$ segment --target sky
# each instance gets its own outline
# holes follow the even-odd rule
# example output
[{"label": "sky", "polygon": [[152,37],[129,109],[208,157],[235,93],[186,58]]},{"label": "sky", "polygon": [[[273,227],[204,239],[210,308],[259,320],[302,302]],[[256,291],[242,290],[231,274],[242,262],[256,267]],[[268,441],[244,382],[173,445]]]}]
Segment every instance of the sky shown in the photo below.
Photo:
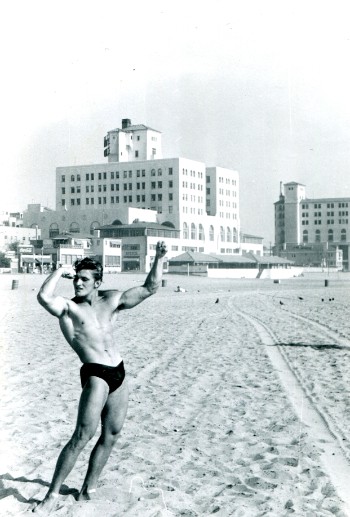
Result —
[{"label": "sky", "polygon": [[2,147],[0,155],[0,210],[24,211],[29,203],[40,203],[55,209],[55,171],[58,166],[104,163],[103,138],[110,130],[121,126],[121,118],[130,118],[133,124],[144,124],[162,132],[163,157],[182,157],[202,161],[208,166],[219,166],[237,170],[240,177],[240,214],[242,231],[263,237],[267,245],[274,240],[274,202],[278,200],[281,182],[298,181],[306,186],[307,197],[350,197],[350,38],[348,1],[281,0],[149,1],[137,0],[132,2],[112,1],[21,0],[0,6],[0,135]]}]

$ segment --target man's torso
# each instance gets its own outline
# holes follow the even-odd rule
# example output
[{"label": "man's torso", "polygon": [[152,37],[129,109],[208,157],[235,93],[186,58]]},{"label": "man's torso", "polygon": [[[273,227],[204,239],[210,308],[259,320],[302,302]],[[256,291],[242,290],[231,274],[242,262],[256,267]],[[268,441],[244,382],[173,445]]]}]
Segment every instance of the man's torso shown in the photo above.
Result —
[{"label": "man's torso", "polygon": [[100,297],[92,304],[75,298],[68,301],[68,310],[60,319],[60,327],[62,332],[66,339],[83,363],[91,362],[105,364],[105,365],[116,366],[121,360],[117,345],[115,340],[113,326],[117,313],[107,297]]}]

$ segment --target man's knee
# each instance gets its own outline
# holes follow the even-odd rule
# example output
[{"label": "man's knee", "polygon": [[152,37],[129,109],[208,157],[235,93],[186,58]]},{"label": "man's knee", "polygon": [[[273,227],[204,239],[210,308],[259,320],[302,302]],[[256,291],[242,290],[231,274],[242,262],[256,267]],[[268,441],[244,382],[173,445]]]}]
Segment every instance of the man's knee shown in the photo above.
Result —
[{"label": "man's knee", "polygon": [[92,439],[94,435],[96,430],[91,426],[80,426],[76,428],[70,441],[71,446],[74,448],[82,448]]},{"label": "man's knee", "polygon": [[107,445],[113,447],[117,440],[120,434],[122,425],[119,427],[115,427],[112,429],[107,430],[109,431],[103,430],[102,433],[102,441]]}]

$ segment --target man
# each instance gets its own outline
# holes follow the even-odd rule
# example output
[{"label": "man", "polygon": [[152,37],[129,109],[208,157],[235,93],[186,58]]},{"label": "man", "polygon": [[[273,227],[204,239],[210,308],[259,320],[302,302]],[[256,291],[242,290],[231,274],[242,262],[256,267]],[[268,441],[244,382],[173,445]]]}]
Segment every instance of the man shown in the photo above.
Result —
[{"label": "man", "polygon": [[[80,453],[96,432],[100,419],[102,426],[101,434],[91,454],[87,473],[77,500],[91,499],[90,493],[95,492],[99,476],[108,459],[125,420],[128,402],[128,387],[126,382],[123,362],[113,335],[113,325],[118,311],[132,308],[156,292],[161,282],[163,266],[163,259],[167,251],[165,242],[157,242],[155,260],[143,286],[135,287],[124,292],[112,291],[104,291],[102,297],[97,294],[102,281],[103,269],[101,264],[87,257],[76,262],[71,270],[60,268],[53,272],[44,282],[38,294],[38,301],[48,312],[58,318],[62,333],[72,348],[78,355],[83,364],[80,371],[82,390],[79,404],[76,428],[71,438],[60,453],[50,487],[44,499],[32,510],[49,512],[55,504],[62,484],[74,466]],[[60,277],[73,279],[75,297],[71,300],[54,294]]]}]

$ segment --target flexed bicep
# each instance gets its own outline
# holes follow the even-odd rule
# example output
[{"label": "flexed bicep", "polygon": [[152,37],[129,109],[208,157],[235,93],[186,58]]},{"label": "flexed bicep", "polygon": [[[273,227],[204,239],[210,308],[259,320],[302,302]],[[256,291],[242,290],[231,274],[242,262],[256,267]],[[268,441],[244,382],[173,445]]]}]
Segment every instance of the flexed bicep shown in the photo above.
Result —
[{"label": "flexed bicep", "polygon": [[61,296],[47,296],[44,294],[39,292],[37,298],[40,304],[51,314],[59,318],[68,311],[68,299]]},{"label": "flexed bicep", "polygon": [[147,288],[143,286],[138,286],[140,287],[135,287],[130,289],[123,292],[120,297],[119,302],[117,309],[120,310],[128,309],[132,308],[140,303],[147,298],[152,294]]}]

